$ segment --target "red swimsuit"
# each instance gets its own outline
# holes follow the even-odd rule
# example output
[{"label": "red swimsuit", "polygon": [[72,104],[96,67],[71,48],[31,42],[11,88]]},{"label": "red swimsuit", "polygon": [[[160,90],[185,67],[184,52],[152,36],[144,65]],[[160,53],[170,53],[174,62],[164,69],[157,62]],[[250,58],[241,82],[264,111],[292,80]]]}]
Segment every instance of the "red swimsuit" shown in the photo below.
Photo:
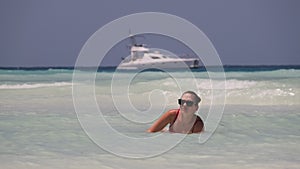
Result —
[{"label": "red swimsuit", "polygon": [[[203,125],[203,123],[202,119],[198,116],[197,117],[196,121],[195,121],[193,126],[190,131],[193,133],[194,129],[195,126],[198,121],[200,121],[200,123],[202,123]],[[180,109],[178,109],[176,113],[176,116],[173,122],[170,124],[169,129],[169,131],[171,127],[175,122],[177,118],[180,111]]]}]

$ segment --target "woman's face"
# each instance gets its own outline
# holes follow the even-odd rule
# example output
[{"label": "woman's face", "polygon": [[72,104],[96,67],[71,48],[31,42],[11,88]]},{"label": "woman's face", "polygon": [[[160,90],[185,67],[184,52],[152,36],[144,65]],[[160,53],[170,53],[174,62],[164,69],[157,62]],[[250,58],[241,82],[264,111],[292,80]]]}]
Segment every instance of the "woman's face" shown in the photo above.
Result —
[{"label": "woman's face", "polygon": [[[198,109],[198,105],[194,103],[196,102],[194,100],[194,95],[190,94],[191,93],[187,93],[185,94],[181,97],[182,103],[180,106],[180,109],[182,113],[194,114],[197,110]],[[188,102],[193,102],[193,104],[192,105],[188,105],[187,101]]]}]

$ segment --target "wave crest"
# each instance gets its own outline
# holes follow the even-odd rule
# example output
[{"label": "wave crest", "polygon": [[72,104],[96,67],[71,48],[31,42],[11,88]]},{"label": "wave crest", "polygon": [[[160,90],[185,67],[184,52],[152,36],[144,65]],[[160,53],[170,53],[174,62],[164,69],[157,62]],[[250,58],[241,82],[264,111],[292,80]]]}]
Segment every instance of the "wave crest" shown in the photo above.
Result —
[{"label": "wave crest", "polygon": [[20,84],[4,84],[0,85],[0,89],[31,89],[35,88],[50,87],[55,87],[66,86],[70,86],[73,84],[69,82],[55,82],[53,83],[42,83],[30,84],[26,83]]}]

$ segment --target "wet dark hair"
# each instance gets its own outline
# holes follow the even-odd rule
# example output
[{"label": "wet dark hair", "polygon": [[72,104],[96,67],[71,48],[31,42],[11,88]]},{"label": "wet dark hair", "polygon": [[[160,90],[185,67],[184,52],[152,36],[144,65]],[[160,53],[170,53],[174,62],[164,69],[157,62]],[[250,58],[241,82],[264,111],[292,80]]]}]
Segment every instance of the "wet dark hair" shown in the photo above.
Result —
[{"label": "wet dark hair", "polygon": [[184,94],[192,94],[194,97],[195,104],[198,104],[201,100],[201,99],[195,92],[191,91],[186,91],[182,94],[181,98]]}]

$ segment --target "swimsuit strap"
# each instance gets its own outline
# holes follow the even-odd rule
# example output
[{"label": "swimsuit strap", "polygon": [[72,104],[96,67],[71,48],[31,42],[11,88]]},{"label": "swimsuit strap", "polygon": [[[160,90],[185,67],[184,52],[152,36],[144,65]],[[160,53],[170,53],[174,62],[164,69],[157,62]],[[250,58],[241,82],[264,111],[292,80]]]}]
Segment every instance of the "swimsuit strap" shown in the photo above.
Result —
[{"label": "swimsuit strap", "polygon": [[170,125],[169,127],[171,127],[175,122],[178,116],[180,110],[179,108],[176,112],[176,115],[173,121]]},{"label": "swimsuit strap", "polygon": [[197,115],[196,121],[195,121],[193,126],[191,130],[193,132],[194,131],[194,127],[195,127],[197,122],[200,121],[202,121],[200,117],[198,116]]}]

